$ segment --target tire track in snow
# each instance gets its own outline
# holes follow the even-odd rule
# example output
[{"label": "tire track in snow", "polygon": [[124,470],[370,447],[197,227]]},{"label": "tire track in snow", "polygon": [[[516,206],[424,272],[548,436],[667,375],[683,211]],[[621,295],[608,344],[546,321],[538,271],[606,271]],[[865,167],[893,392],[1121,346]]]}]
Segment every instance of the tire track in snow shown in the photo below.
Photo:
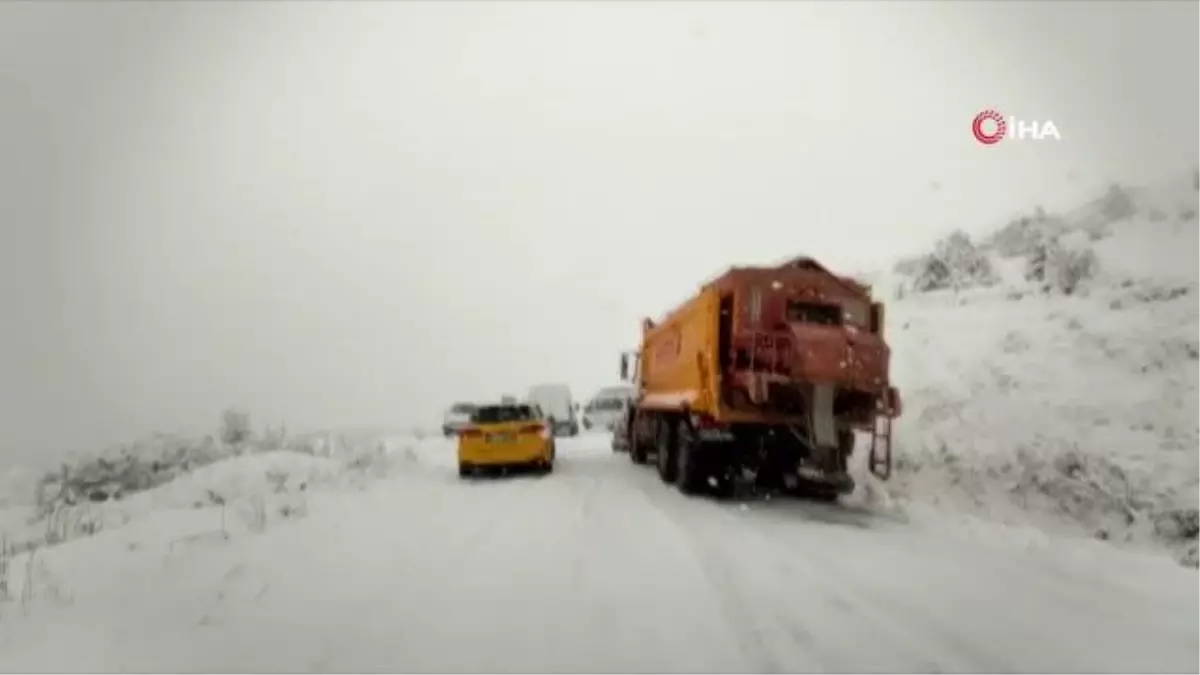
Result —
[{"label": "tire track in snow", "polygon": [[[885,646],[900,653],[874,663],[872,669],[886,672],[899,668],[903,670],[966,672],[981,668],[986,671],[1008,672],[1010,667],[997,665],[993,654],[975,648],[955,635],[946,632],[938,622],[910,607],[889,603],[885,597],[877,594],[866,595],[859,591],[861,581],[847,574],[845,558],[830,554],[840,542],[834,538],[813,536],[813,545],[799,550],[787,547],[788,535],[816,534],[815,527],[804,528],[802,519],[789,531],[765,532],[761,523],[751,527],[752,512],[736,519],[732,514],[724,513],[719,515],[746,538],[754,540],[750,548],[760,555],[771,556],[764,566],[770,565],[781,588],[803,588],[806,594],[793,603],[771,605],[779,622],[789,622],[799,619],[790,608],[800,606],[817,613],[841,614],[853,624],[859,635],[877,635],[888,639],[871,641],[873,649]],[[829,668],[837,670],[862,670],[863,664],[845,662],[845,653],[853,653],[853,644],[842,644],[840,649],[823,648],[833,663]],[[876,537],[872,532],[847,532],[839,538]],[[901,668],[894,660],[903,656],[908,666]],[[816,508],[826,507],[822,504],[812,504]],[[885,569],[885,575],[894,571]]]},{"label": "tire track in snow", "polygon": [[[403,480],[395,483],[425,483],[422,489],[411,492],[381,492],[374,508],[377,513],[405,513],[385,537],[362,534],[346,538],[371,544],[356,553],[369,559],[387,559],[394,563],[391,574],[379,569],[373,579],[355,582],[360,591],[354,598],[342,598],[338,606],[345,607],[345,618],[333,624],[358,627],[364,632],[347,643],[345,634],[332,631],[325,636],[316,662],[325,670],[371,670],[383,662],[404,670],[406,647],[417,648],[410,636],[420,635],[427,618],[415,608],[436,608],[441,594],[457,580],[470,577],[465,572],[485,558],[476,553],[509,521],[525,521],[531,503],[527,496],[542,479],[524,476],[462,480],[449,468],[445,484]],[[444,509],[431,509],[425,498],[436,495],[435,505],[454,501]],[[363,627],[363,616],[387,619]],[[416,538],[402,526],[420,525]],[[464,497],[470,500],[472,508],[461,508]],[[466,522],[445,518],[468,516]]]},{"label": "tire track in snow", "polygon": [[[980,668],[991,671],[1004,661],[940,629],[928,616],[915,628],[911,616],[920,612],[874,600],[851,591],[855,583],[841,571],[839,561],[819,554],[835,542],[814,540],[814,547],[802,551],[782,549],[782,531],[766,537],[753,510],[733,514],[726,505],[703,498],[686,498],[665,485],[657,485],[662,495],[647,493],[647,502],[676,522],[689,537],[716,590],[731,614],[745,653],[753,654],[757,670],[774,672],[844,670],[864,670],[862,660],[846,659],[845,654],[860,654],[860,645],[843,644],[841,649],[831,649],[827,638],[814,637],[831,614],[841,615],[855,625],[859,634],[870,634],[861,624],[865,621],[875,634],[892,636],[885,644],[899,652],[889,659],[877,659],[874,668],[882,672],[897,669],[896,658],[905,658],[917,670],[936,670],[938,666],[953,672]],[[768,573],[766,564],[754,566],[752,574],[734,550],[744,552],[748,560],[769,554],[773,568],[771,583],[751,577]],[[827,525],[796,520],[790,534],[807,533],[814,535]],[[807,594],[788,593],[802,577]],[[931,635],[937,640],[935,649],[920,649],[912,645],[929,644]],[[795,565],[802,561],[808,574],[797,577]],[[855,532],[857,537],[874,536],[866,532]],[[767,586],[777,590],[770,598]],[[824,598],[822,603],[813,603],[813,598]]]},{"label": "tire track in snow", "polygon": [[[743,658],[752,672],[775,673],[822,670],[820,664],[808,663],[803,667],[784,665],[764,637],[767,630],[760,622],[761,611],[748,605],[743,593],[739,592],[729,567],[717,556],[706,538],[697,534],[689,523],[685,523],[678,508],[674,505],[668,507],[664,503],[684,495],[665,491],[672,487],[661,484],[650,488],[639,482],[639,492],[644,502],[663,517],[673,523],[692,549],[696,563],[703,572],[725,613],[722,617],[737,642]],[[795,633],[796,637],[804,637],[805,633]],[[650,492],[656,488],[665,493]]]}]

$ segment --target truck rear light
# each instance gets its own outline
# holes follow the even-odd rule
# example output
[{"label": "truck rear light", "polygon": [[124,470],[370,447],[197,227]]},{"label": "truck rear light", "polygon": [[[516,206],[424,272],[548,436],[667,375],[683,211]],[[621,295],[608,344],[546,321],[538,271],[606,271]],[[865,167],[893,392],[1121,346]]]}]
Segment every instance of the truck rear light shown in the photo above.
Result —
[{"label": "truck rear light", "polygon": [[695,429],[700,430],[706,430],[719,429],[723,426],[718,421],[711,416],[706,414],[692,414],[692,424]]}]

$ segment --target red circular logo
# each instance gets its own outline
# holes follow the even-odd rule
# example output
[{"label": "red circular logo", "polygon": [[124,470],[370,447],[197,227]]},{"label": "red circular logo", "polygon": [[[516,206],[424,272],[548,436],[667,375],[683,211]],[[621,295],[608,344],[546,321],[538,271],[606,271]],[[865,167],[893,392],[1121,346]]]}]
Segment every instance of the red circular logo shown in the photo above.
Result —
[{"label": "red circular logo", "polygon": [[[972,131],[976,140],[982,144],[989,145],[997,143],[1006,136],[1007,125],[1000,113],[993,109],[989,109],[977,114],[972,123]],[[985,123],[991,121],[994,128],[989,133],[985,128]]]}]

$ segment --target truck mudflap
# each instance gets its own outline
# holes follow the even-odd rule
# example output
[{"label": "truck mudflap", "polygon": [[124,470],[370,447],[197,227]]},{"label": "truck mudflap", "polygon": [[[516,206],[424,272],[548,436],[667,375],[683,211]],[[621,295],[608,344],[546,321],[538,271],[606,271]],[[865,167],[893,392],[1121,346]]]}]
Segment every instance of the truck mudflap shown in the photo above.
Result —
[{"label": "truck mudflap", "polygon": [[784,475],[783,482],[785,488],[794,491],[815,488],[822,491],[827,491],[837,494],[849,494],[855,488],[855,482],[851,476],[844,472],[831,472],[800,464],[795,470]]}]

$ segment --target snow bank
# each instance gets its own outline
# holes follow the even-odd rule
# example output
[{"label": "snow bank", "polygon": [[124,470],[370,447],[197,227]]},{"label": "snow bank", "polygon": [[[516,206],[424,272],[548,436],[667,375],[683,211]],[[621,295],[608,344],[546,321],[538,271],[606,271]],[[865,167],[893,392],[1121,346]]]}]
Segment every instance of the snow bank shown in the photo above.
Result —
[{"label": "snow bank", "polygon": [[[893,349],[893,375],[904,396],[905,411],[897,426],[896,478],[890,488],[896,501],[1060,532],[1072,532],[1114,542],[1165,548],[1189,564],[1196,561],[1197,476],[1200,471],[1197,383],[1199,340],[1197,194],[1189,178],[1176,184],[1138,190],[1114,187],[1093,202],[1062,216],[1039,213],[1015,221],[977,245],[961,239],[927,258],[901,265],[886,283],[898,298],[889,305],[889,340]],[[929,258],[940,261],[932,267],[944,282],[931,284]]]},{"label": "snow bank", "polygon": [[40,477],[25,471],[9,471],[11,501],[0,507],[0,559],[34,548],[53,545],[140,523],[156,522],[182,538],[200,532],[228,534],[239,529],[263,530],[272,522],[305,516],[308,496],[314,488],[360,489],[402,465],[418,463],[419,455],[414,449],[421,441],[411,437],[378,438],[363,434],[316,433],[293,437],[277,434],[254,438],[243,435],[231,443],[159,434],[124,447],[67,462],[58,470]]}]

